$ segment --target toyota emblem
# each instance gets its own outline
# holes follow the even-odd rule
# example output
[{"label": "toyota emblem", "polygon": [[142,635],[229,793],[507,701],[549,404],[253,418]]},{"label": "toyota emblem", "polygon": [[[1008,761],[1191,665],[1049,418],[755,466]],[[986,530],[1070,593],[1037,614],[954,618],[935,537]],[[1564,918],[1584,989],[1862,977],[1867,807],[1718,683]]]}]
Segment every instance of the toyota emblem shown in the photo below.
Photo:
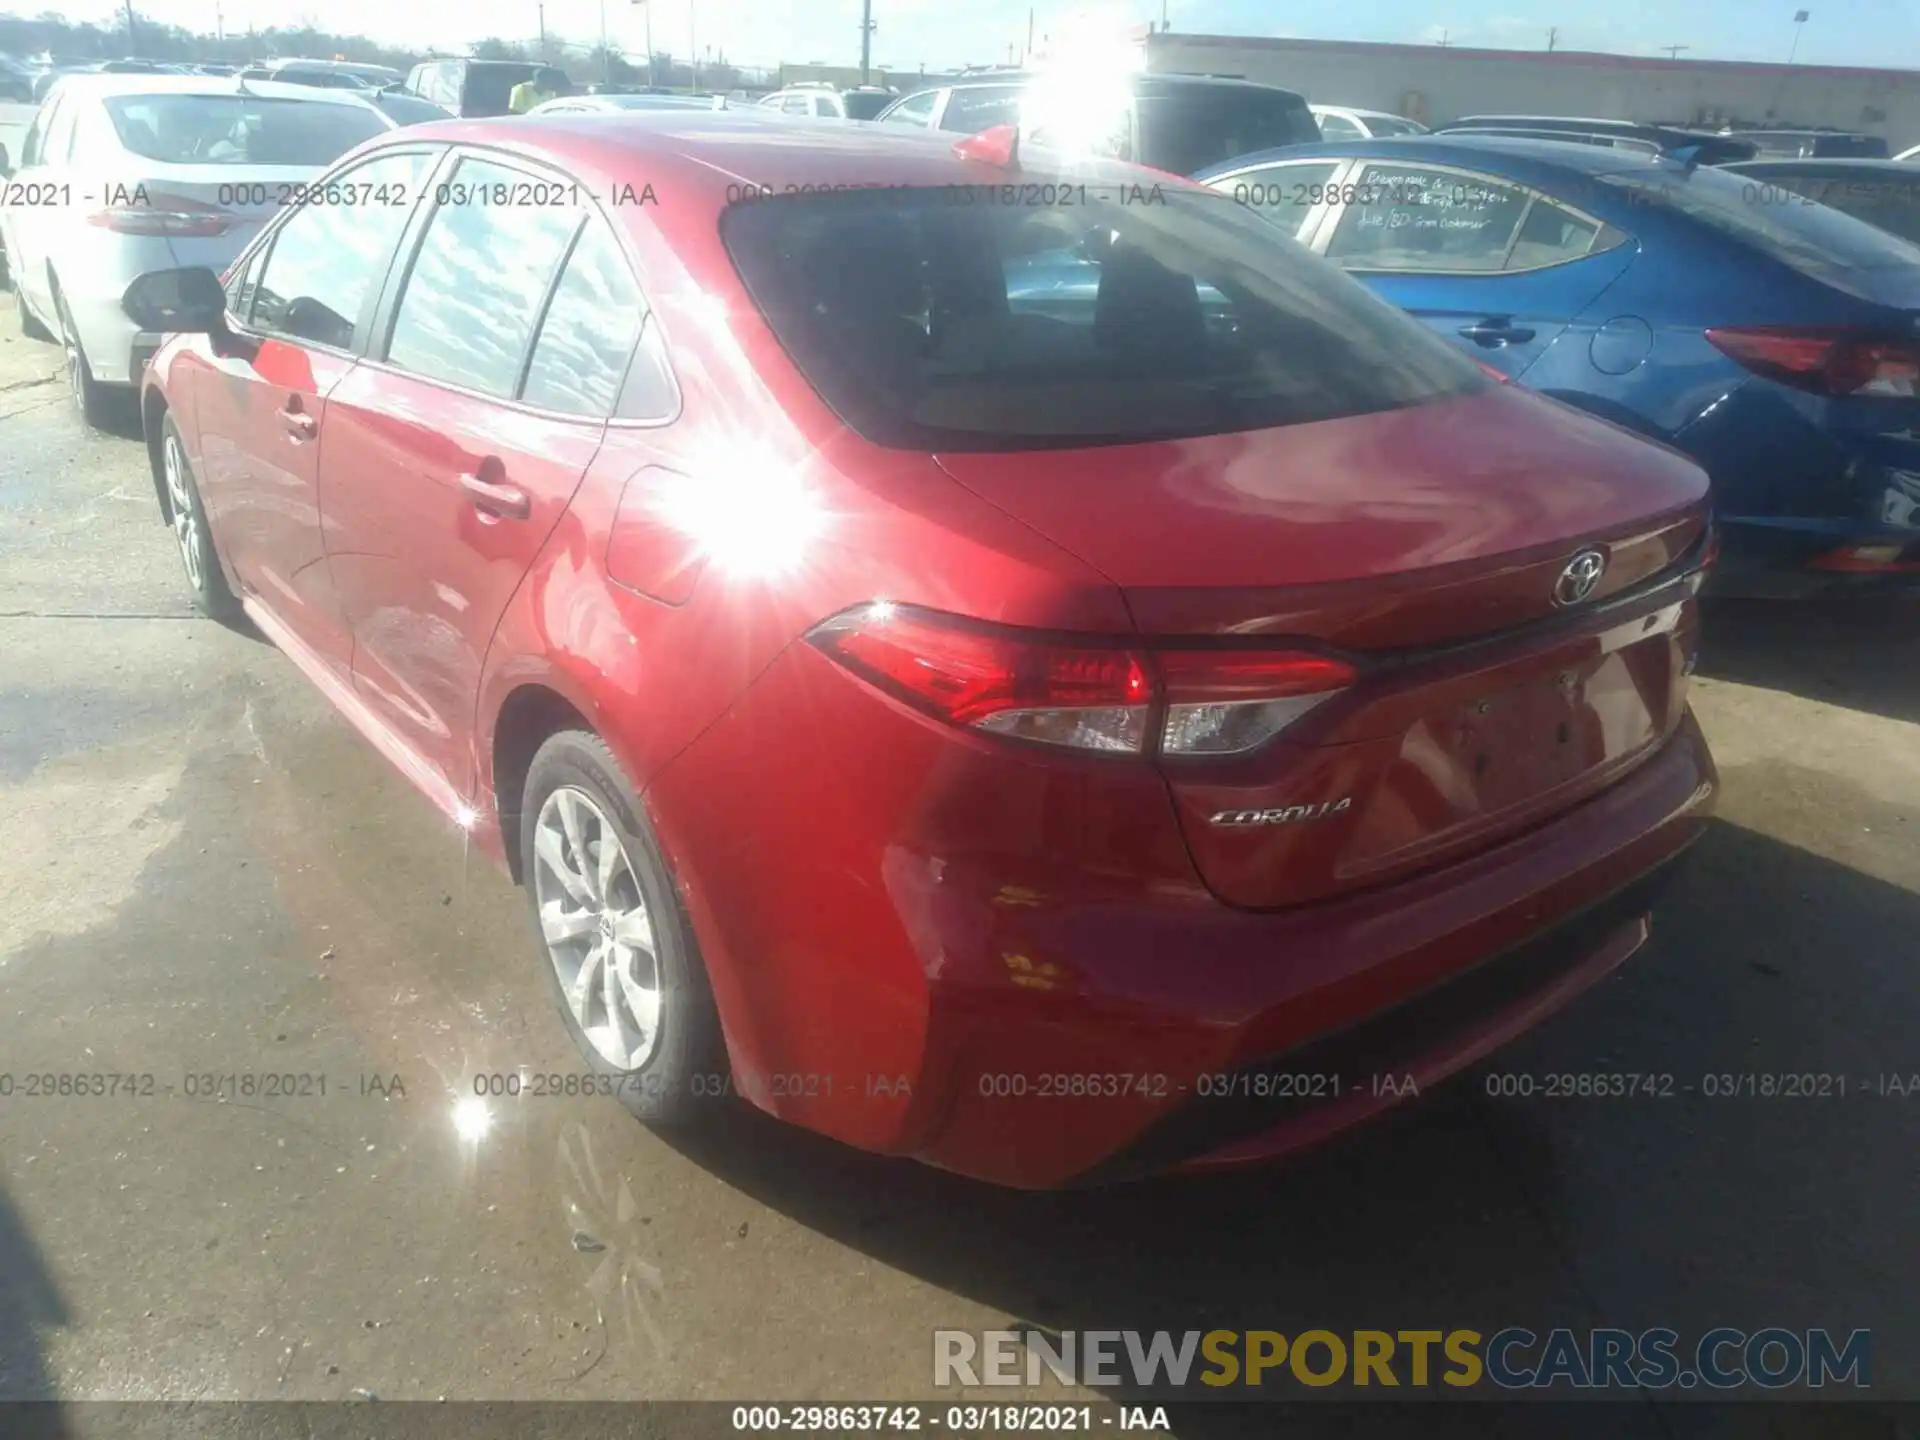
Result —
[{"label": "toyota emblem", "polygon": [[1553,600],[1556,606],[1564,607],[1578,604],[1586,600],[1592,595],[1605,571],[1607,562],[1605,555],[1597,550],[1589,549],[1576,554],[1564,567],[1554,585]]}]

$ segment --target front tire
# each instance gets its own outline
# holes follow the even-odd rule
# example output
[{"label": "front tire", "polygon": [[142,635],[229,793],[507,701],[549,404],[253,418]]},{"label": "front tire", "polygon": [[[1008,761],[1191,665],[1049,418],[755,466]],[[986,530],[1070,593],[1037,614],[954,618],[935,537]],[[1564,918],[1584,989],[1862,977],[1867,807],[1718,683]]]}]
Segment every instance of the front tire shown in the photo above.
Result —
[{"label": "front tire", "polygon": [[587,1064],[638,1118],[652,1125],[687,1123],[727,1089],[725,1051],[708,979],[675,885],[630,782],[605,742],[589,732],[572,729],[550,737],[534,756],[524,788],[520,827],[521,867],[548,980],[564,1023]]},{"label": "front tire", "polygon": [[167,499],[167,519],[178,547],[196,607],[206,616],[227,625],[239,619],[243,608],[225,580],[179,430],[170,414],[162,421],[161,448],[162,479]]}]

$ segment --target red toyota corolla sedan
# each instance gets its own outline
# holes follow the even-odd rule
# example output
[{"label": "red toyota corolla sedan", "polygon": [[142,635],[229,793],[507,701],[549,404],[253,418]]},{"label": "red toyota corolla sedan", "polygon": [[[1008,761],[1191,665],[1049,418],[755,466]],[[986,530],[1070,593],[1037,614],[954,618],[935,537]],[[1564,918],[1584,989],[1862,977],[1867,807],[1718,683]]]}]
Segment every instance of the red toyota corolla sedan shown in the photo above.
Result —
[{"label": "red toyota corolla sedan", "polygon": [[595,1084],[650,1121],[682,1121],[727,1092],[826,1135],[1014,1186],[1056,1186],[1262,1158],[1353,1121],[1487,1053],[1617,967],[1647,938],[1652,890],[1709,815],[1716,773],[1685,701],[1711,534],[1703,473],[1673,452],[1500,383],[1227,198],[1142,170],[868,127],[798,128],[766,115],[667,112],[418,126],[357,150],[265,231],[225,276],[171,271],[128,292],[142,325],[173,330],[142,395],[157,491],[202,608],[251,618],[378,749],[528,890],[542,965]]}]

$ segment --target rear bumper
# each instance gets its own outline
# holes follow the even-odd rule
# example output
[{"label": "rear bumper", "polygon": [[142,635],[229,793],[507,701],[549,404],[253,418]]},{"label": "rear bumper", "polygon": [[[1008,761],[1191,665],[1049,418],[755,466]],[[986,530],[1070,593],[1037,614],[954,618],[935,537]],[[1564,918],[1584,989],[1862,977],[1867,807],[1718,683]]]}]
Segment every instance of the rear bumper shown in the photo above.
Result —
[{"label": "rear bumper", "polygon": [[[1660,752],[1618,785],[1546,826],[1466,861],[1382,890],[1288,912],[1105,912],[1056,917],[1048,948],[1071,957],[1081,991],[1059,1005],[1000,1002],[940,986],[932,998],[933,1050],[948,1054],[945,1115],[918,1155],[933,1163],[1020,1187],[1102,1183],[1166,1170],[1250,1162],[1308,1143],[1405,1097],[1479,1058],[1562,1006],[1623,962],[1646,939],[1648,908],[1672,863],[1705,828],[1718,778],[1692,715]],[[1245,1075],[1291,1074],[1293,1095],[1260,1096]]]}]

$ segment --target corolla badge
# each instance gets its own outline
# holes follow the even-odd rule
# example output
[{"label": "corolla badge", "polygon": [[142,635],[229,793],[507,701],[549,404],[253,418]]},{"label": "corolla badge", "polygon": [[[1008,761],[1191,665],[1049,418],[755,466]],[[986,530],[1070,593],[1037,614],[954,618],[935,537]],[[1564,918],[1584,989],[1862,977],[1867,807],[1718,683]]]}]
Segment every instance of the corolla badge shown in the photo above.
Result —
[{"label": "corolla badge", "polygon": [[1579,604],[1591,596],[1603,575],[1607,564],[1606,556],[1600,550],[1588,549],[1577,553],[1564,567],[1554,585],[1553,600],[1556,605],[1563,607]]},{"label": "corolla badge", "polygon": [[1351,797],[1344,797],[1338,800],[1314,805],[1300,805],[1269,809],[1226,810],[1210,816],[1210,824],[1240,827],[1281,825],[1315,820],[1349,810],[1352,803]]}]

